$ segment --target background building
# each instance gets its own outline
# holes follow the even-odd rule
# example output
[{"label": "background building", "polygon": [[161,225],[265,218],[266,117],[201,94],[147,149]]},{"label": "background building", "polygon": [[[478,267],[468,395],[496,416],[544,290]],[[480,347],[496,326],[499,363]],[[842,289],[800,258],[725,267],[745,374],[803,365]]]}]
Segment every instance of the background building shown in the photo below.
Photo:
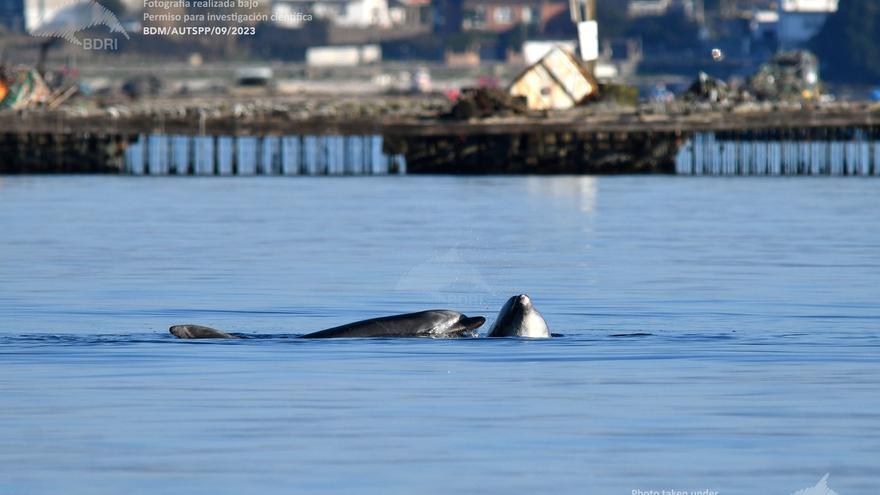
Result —
[{"label": "background building", "polygon": [[781,47],[785,48],[798,47],[807,42],[820,31],[829,15],[837,11],[838,7],[838,0],[782,0],[779,9],[779,17],[777,37]]},{"label": "background building", "polygon": [[506,31],[517,25],[538,26],[539,31],[551,19],[559,14],[568,12],[569,4],[565,1],[537,0],[465,0],[463,7],[462,29],[466,31],[472,30],[498,32]]},{"label": "background building", "polygon": [[275,0],[272,4],[273,12],[298,12],[307,13],[318,19],[323,19],[337,26],[354,27],[378,27],[385,28],[391,26],[391,19],[387,0]]}]

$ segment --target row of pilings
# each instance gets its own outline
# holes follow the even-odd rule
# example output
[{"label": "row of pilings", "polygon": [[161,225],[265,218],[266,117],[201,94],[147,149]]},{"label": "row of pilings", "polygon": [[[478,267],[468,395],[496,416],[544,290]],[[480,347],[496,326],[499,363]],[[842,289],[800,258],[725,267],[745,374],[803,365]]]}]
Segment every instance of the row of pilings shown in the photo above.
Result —
[{"label": "row of pilings", "polygon": [[401,156],[384,152],[382,136],[368,135],[325,136],[319,135],[265,136],[194,136],[155,134],[139,137],[126,151],[124,172],[136,175],[214,175],[219,176],[282,175],[379,175],[405,172],[405,159]]},{"label": "row of pilings", "polygon": [[697,133],[685,142],[676,155],[675,172],[682,175],[725,175],[734,176],[767,175],[795,176],[799,175],[828,176],[880,176],[880,132],[875,128],[866,129],[854,128],[850,129],[816,129],[811,132],[798,131],[784,132],[771,131],[759,132],[717,132]]},{"label": "row of pilings", "polygon": [[675,173],[683,175],[837,175],[880,176],[880,127],[868,127],[795,129],[683,133],[675,131],[653,132],[551,131],[413,135],[404,134],[223,136],[203,135],[82,133],[74,131],[58,132],[7,132],[0,134],[0,173],[109,173],[143,175],[364,175],[400,173],[473,174],[568,174]]}]

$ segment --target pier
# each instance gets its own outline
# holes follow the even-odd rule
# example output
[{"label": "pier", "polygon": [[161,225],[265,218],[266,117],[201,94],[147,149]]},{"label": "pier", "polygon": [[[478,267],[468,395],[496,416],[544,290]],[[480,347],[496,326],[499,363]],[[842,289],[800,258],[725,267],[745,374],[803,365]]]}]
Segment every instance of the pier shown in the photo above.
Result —
[{"label": "pier", "polygon": [[623,110],[580,108],[565,112],[459,121],[428,115],[402,112],[368,115],[350,109],[318,115],[291,112],[276,107],[245,113],[238,107],[210,111],[169,106],[159,110],[121,111],[117,109],[90,112],[52,111],[8,112],[0,115],[0,173],[76,172],[163,175],[361,175],[397,173],[500,174],[587,174],[654,173],[697,175],[880,175],[880,106],[867,104],[837,104],[811,107],[769,105],[730,109],[677,107],[660,109],[652,107]]}]

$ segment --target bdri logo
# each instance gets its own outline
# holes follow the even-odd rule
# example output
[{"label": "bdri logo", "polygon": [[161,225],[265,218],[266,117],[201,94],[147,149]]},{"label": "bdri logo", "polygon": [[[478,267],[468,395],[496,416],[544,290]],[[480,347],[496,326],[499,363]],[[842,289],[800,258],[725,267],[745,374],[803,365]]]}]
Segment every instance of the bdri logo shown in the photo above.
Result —
[{"label": "bdri logo", "polygon": [[828,486],[828,482],[829,474],[825,474],[819,482],[815,486],[803,489],[796,492],[791,495],[839,495]]},{"label": "bdri logo", "polygon": [[95,0],[80,0],[45,13],[31,32],[34,36],[61,38],[86,50],[117,50],[117,38],[77,38],[77,33],[99,26],[106,26],[111,33],[121,33],[126,39],[130,39],[128,34],[115,14]]},{"label": "bdri logo", "polygon": [[413,267],[398,280],[395,289],[399,291],[428,293],[439,303],[458,306],[462,305],[481,306],[487,304],[483,297],[489,296],[494,299],[495,291],[486,282],[478,268],[464,259],[456,246],[441,253],[437,253],[429,259]]}]

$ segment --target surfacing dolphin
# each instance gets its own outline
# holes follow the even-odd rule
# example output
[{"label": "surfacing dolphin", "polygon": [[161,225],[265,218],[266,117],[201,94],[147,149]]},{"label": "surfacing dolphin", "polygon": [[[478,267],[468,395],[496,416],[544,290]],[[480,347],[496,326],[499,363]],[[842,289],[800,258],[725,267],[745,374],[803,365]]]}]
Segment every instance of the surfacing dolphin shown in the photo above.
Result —
[{"label": "surfacing dolphin", "polygon": [[529,297],[523,293],[509,299],[502,308],[489,332],[486,337],[517,337],[540,338],[550,338],[551,334],[545,320],[532,303]]},{"label": "surfacing dolphin", "polygon": [[208,339],[231,338],[238,338],[240,337],[228,333],[205,326],[190,324],[184,325],[175,325],[170,327],[169,332],[173,335],[181,339]]},{"label": "surfacing dolphin", "polygon": [[[485,323],[486,319],[482,316],[470,317],[451,310],[432,310],[420,312],[368,319],[304,335],[299,338],[348,338],[409,337],[452,338],[474,335],[476,329]],[[176,325],[169,328],[171,334],[182,339],[206,339],[241,338],[238,336],[200,325]]]}]

